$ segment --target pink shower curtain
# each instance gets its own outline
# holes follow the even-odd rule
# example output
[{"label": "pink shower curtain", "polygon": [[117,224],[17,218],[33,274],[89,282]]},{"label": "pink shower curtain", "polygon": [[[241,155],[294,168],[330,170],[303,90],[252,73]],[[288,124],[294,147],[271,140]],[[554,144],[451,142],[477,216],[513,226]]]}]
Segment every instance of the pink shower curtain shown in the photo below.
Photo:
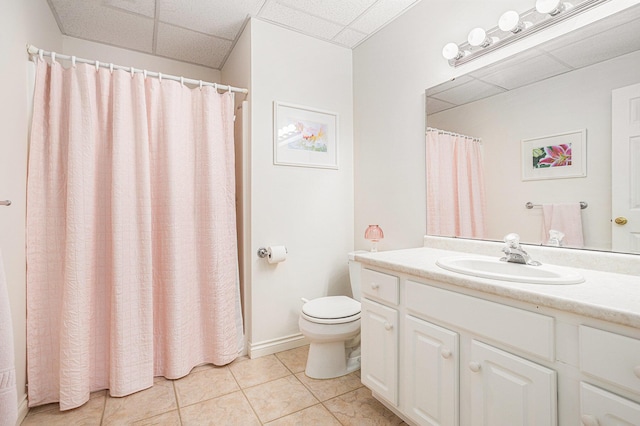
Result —
[{"label": "pink shower curtain", "polygon": [[219,94],[211,87],[191,89],[173,81],[155,79],[79,64],[68,69],[40,60],[38,64],[28,173],[27,204],[27,326],[29,407],[59,401],[62,410],[78,407],[89,399],[89,392],[109,388],[111,396],[123,396],[153,386],[153,377],[181,378],[200,363],[227,364],[237,357],[243,342],[237,262],[235,208],[233,124],[233,97],[230,93]]},{"label": "pink shower curtain", "polygon": [[482,151],[482,147],[480,142],[471,138],[435,130],[429,130],[426,135],[427,235],[454,236],[472,238],[485,238],[485,198]]}]

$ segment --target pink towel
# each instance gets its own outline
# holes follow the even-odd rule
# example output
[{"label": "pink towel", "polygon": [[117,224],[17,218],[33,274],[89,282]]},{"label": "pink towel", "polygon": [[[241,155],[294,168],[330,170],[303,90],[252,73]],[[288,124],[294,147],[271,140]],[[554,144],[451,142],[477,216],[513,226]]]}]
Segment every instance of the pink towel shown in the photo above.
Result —
[{"label": "pink towel", "polygon": [[542,240],[544,245],[549,239],[549,231],[553,229],[561,232],[565,235],[563,241],[563,246],[577,248],[582,248],[584,245],[581,216],[581,207],[579,203],[564,203],[560,204],[543,204],[543,233]]},{"label": "pink towel", "polygon": [[0,255],[0,426],[15,426],[17,419],[17,394],[15,377],[14,346],[12,324],[6,281],[1,254]]}]

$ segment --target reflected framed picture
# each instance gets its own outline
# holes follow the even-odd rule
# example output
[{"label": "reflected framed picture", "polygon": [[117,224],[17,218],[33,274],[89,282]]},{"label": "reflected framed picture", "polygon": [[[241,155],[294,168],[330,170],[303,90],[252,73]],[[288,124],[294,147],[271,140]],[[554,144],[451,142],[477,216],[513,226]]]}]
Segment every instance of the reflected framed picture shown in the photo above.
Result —
[{"label": "reflected framed picture", "polygon": [[274,101],[274,164],[278,165],[338,169],[338,113],[323,111],[318,109]]},{"label": "reflected framed picture", "polygon": [[522,181],[536,180],[586,177],[586,129],[579,130],[531,139],[522,140],[521,145],[522,169]]}]

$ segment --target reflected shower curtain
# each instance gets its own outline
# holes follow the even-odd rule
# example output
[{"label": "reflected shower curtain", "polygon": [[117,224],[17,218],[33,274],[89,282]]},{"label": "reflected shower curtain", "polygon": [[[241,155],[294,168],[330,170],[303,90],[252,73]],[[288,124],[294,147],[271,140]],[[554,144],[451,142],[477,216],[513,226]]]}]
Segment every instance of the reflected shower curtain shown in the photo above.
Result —
[{"label": "reflected shower curtain", "polygon": [[109,388],[111,396],[123,396],[153,386],[153,377],[181,378],[199,363],[227,364],[237,357],[243,342],[238,274],[235,208],[233,117],[233,94],[219,94],[211,87],[190,89],[177,82],[156,79],[79,64],[68,69],[38,60],[27,186],[27,306],[28,390],[30,407],[59,400],[62,410],[78,407],[89,399],[89,392]]},{"label": "reflected shower curtain", "polygon": [[426,132],[426,166],[427,206],[427,235],[452,236],[472,238],[485,238],[485,197],[482,152],[482,146],[479,140],[472,138],[433,129]]}]

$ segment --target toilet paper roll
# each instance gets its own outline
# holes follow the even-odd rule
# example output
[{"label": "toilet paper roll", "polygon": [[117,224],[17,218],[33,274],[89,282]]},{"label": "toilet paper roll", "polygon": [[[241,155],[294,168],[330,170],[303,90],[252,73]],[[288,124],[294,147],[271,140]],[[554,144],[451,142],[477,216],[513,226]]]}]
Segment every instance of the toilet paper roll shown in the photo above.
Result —
[{"label": "toilet paper roll", "polygon": [[268,254],[267,258],[268,262],[272,264],[275,263],[279,263],[285,261],[287,255],[287,251],[286,247],[282,246],[269,246],[267,249]]}]

